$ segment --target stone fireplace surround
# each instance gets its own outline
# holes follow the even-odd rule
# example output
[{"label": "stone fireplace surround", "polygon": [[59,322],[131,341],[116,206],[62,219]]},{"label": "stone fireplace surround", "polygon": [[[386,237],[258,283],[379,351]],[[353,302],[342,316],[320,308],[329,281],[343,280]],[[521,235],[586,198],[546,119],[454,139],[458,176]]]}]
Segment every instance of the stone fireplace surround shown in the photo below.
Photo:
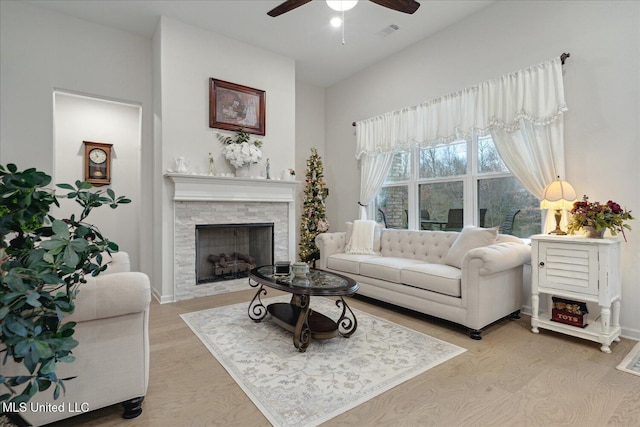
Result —
[{"label": "stone fireplace surround", "polygon": [[197,285],[195,268],[195,225],[210,224],[257,223],[274,222],[274,260],[295,260],[295,197],[296,181],[289,181],[176,174],[171,173],[164,176],[173,183],[173,225],[174,297],[175,301],[215,294],[215,283]]}]

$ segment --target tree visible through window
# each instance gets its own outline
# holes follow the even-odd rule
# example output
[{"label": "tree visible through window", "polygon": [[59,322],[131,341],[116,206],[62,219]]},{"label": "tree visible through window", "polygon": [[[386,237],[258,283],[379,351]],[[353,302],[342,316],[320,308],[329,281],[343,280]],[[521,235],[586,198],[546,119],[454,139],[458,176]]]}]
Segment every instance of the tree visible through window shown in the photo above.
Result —
[{"label": "tree visible through window", "polygon": [[500,232],[526,237],[540,232],[541,218],[538,200],[526,190],[522,186],[508,170],[501,159],[491,137],[475,137],[468,141],[463,140],[447,145],[415,149],[395,154],[393,164],[383,187],[376,198],[376,209],[379,216],[384,215],[388,227],[441,230],[460,230],[466,223],[486,227],[500,227]]}]

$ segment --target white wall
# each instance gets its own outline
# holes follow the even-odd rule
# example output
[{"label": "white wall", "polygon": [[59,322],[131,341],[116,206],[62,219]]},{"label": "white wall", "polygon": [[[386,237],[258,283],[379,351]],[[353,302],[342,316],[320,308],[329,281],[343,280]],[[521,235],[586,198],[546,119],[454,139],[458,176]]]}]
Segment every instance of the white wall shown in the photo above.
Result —
[{"label": "white wall", "polygon": [[[218,173],[233,172],[233,168],[221,154],[222,147],[216,136],[219,130],[209,128],[209,78],[215,78],[266,91],[266,135],[259,138],[263,140],[263,160],[253,169],[264,170],[265,158],[270,158],[272,172],[277,175],[281,170],[295,167],[295,64],[293,60],[217,34],[191,26],[163,16],[153,40],[155,63],[160,68],[154,70],[154,78],[161,80],[154,83],[154,97],[159,97],[160,103],[155,103],[154,112],[157,132],[155,145],[163,147],[161,163],[154,171],[154,179],[163,180],[162,175],[168,169],[173,167],[173,159],[181,155],[190,160],[194,172],[206,174],[208,170],[208,154],[213,153]],[[172,191],[168,181],[164,178],[162,217],[154,218],[156,229],[162,229],[162,254],[157,256],[157,270],[163,281],[154,284],[154,290],[164,302],[173,299],[173,215],[171,199]]]},{"label": "white wall", "polygon": [[[35,167],[50,174],[54,173],[53,91],[57,89],[109,99],[123,100],[142,106],[142,177],[143,191],[136,202],[142,207],[143,217],[151,217],[151,158],[150,154],[151,133],[151,41],[132,34],[52,12],[23,2],[1,1],[0,6],[0,145],[0,163],[16,163],[20,168]],[[146,255],[152,241],[142,239],[140,265],[133,267],[151,274],[151,257]],[[127,215],[124,222],[137,224],[140,217],[137,209],[128,208],[121,211]],[[147,222],[136,232],[137,237],[150,235],[151,223]],[[127,182],[124,188],[113,188],[119,194],[130,194]],[[135,260],[138,254],[131,253]]]},{"label": "white wall", "polygon": [[[296,180],[300,181],[297,191],[297,205],[296,209],[298,213],[296,221],[296,255],[299,251],[301,217],[304,198],[305,183],[307,164],[307,160],[311,155],[311,148],[317,148],[319,156],[324,157],[325,132],[324,125],[325,121],[324,104],[325,89],[300,81],[296,81],[296,156],[295,167],[297,176]],[[330,198],[332,193],[330,188]]]},{"label": "white wall", "polygon": [[[77,180],[84,181],[84,141],[112,143],[111,182],[109,186],[97,187],[93,190],[113,189],[117,196],[127,196],[133,203],[122,205],[114,210],[107,206],[93,210],[87,222],[96,224],[104,236],[118,244],[120,249],[129,253],[133,265],[138,266],[140,217],[138,213],[140,208],[140,152],[141,106],[127,104],[57,92],[54,95],[54,164],[53,181],[57,183],[67,183],[74,184]],[[59,218],[67,218],[72,214],[78,215],[81,209],[75,201],[67,199],[60,199],[61,207],[51,212]]]},{"label": "white wall", "polygon": [[[326,90],[326,163],[328,184],[334,192],[328,203],[329,221],[337,227],[356,217],[359,188],[359,171],[355,156],[355,135],[350,122],[367,118],[441,96],[569,52],[571,56],[565,66],[565,91],[569,110],[565,117],[567,177],[579,194],[588,194],[592,201],[614,200],[632,210],[640,219],[640,131],[639,127],[640,25],[640,2],[608,1],[538,1],[534,2],[498,2],[463,21]],[[627,233],[629,242],[623,244],[622,268],[623,292],[621,321],[624,335],[640,338],[640,221],[631,222],[634,231]]]}]

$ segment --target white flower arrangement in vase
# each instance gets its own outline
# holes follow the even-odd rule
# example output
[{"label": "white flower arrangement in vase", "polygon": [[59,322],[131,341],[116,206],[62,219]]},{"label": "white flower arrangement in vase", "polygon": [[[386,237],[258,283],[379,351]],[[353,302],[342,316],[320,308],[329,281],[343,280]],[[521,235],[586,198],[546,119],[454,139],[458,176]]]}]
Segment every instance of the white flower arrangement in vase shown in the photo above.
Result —
[{"label": "white flower arrangement in vase", "polygon": [[258,162],[262,157],[262,153],[260,149],[262,145],[262,141],[258,140],[250,141],[250,137],[249,134],[240,129],[234,139],[232,136],[226,137],[222,137],[218,135],[219,139],[224,146],[222,152],[226,159],[236,168],[241,168]]}]

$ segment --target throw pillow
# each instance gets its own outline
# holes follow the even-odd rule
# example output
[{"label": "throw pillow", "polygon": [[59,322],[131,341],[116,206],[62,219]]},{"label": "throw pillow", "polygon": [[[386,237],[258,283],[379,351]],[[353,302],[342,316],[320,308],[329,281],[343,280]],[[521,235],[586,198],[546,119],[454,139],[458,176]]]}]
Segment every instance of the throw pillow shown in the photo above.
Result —
[{"label": "throw pillow", "polygon": [[[383,224],[377,223],[374,232],[374,236],[373,249],[376,254],[379,254],[381,249],[381,231],[385,228]],[[346,231],[345,240],[345,251],[350,248],[351,244],[351,238],[353,231],[353,222],[345,222]]]},{"label": "throw pillow", "polygon": [[377,253],[374,249],[374,238],[376,226],[376,222],[371,220],[357,220],[353,223],[350,237],[348,239],[348,243],[344,250],[348,254],[365,254],[376,255]]},{"label": "throw pillow", "polygon": [[462,260],[465,254],[470,250],[476,248],[490,245],[496,242],[498,231],[498,227],[490,228],[481,228],[473,226],[465,226],[450,248],[445,260],[445,264],[459,268],[462,268]]}]

